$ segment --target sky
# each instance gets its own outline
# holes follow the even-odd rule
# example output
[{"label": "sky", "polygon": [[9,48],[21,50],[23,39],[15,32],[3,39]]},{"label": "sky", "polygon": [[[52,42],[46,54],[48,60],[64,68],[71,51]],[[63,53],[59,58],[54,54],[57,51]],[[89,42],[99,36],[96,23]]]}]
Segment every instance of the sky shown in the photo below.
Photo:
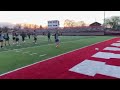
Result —
[{"label": "sky", "polygon": [[[104,19],[104,11],[0,11],[0,22],[9,22],[14,24],[19,23],[25,23],[34,24],[46,26],[47,25],[47,21],[50,20],[59,20],[60,22],[60,27],[63,27],[64,22],[66,19],[78,21],[83,21],[88,24],[90,24],[96,21],[100,23],[103,23]],[[105,11],[105,17],[118,16],[120,16],[120,11]]]}]

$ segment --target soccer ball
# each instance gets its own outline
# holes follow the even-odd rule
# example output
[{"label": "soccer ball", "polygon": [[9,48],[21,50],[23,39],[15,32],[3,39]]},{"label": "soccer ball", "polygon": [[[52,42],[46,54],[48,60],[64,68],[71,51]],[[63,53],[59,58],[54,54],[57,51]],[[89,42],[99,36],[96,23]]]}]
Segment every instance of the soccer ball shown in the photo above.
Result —
[{"label": "soccer ball", "polygon": [[99,50],[99,48],[95,48],[95,50]]}]

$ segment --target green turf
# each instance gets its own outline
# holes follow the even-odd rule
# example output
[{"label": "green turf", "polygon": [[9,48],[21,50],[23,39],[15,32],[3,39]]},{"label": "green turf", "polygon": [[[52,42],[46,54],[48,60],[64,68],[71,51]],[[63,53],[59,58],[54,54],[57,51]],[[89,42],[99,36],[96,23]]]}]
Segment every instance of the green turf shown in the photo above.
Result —
[{"label": "green turf", "polygon": [[[60,42],[61,40],[60,46],[61,47],[57,48],[56,49],[54,41],[54,37],[50,38],[52,39],[52,42],[48,44],[47,37],[48,36],[38,36],[38,40],[37,44],[32,43],[33,39],[32,37],[29,41],[29,39],[26,40],[26,43],[22,43],[20,40],[21,44],[21,46],[12,45],[12,40],[10,40],[11,46],[4,47],[3,49],[0,49],[0,74],[2,74],[9,71],[22,67],[26,65],[28,65],[36,62],[39,61],[55,56],[72,50],[86,46],[87,46],[94,43],[100,42],[104,40],[110,39],[111,38],[115,38],[112,36],[60,36]],[[32,54],[34,55],[31,55]]]}]

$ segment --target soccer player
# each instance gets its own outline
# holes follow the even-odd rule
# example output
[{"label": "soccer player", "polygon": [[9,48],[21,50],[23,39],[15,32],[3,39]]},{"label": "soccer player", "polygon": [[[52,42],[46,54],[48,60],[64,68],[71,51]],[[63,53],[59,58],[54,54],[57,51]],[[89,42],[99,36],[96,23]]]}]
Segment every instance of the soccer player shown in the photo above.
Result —
[{"label": "soccer player", "polygon": [[25,38],[26,36],[25,32],[23,32],[21,33],[22,39],[22,41],[25,42]]},{"label": "soccer player", "polygon": [[50,39],[51,35],[50,31],[48,31],[48,41],[49,43],[51,41],[51,37]]},{"label": "soccer player", "polygon": [[5,44],[6,47],[6,41],[10,47],[9,39],[9,35],[7,29],[4,34]]},{"label": "soccer player", "polygon": [[16,31],[15,35],[16,43],[19,44],[19,35]]},{"label": "soccer player", "polygon": [[14,30],[12,33],[13,44],[15,44],[16,40],[16,32]]},{"label": "soccer player", "polygon": [[57,31],[54,36],[56,45],[56,48],[59,47],[60,42],[59,37],[58,39],[59,33]]},{"label": "soccer player", "polygon": [[45,35],[45,32],[43,32],[43,35]]},{"label": "soccer player", "polygon": [[30,39],[31,33],[29,31],[27,34],[29,39]]},{"label": "soccer player", "polygon": [[37,34],[35,30],[34,31],[33,35],[34,39],[34,43],[37,44],[36,41],[37,43]]},{"label": "soccer player", "polygon": [[1,48],[3,48],[3,44],[4,36],[1,30],[0,32],[0,40]]}]

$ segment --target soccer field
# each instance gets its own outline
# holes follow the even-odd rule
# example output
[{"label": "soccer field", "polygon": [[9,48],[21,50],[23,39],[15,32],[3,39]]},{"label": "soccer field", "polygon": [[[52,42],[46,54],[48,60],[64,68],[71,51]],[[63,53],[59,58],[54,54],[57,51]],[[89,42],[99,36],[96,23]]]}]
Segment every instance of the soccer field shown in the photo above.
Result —
[{"label": "soccer field", "polygon": [[55,47],[54,38],[55,37],[51,37],[52,41],[52,42],[48,44],[47,37],[48,36],[38,36],[38,40],[36,45],[35,43],[34,45],[33,40],[32,36],[31,39],[26,39],[26,42],[24,43],[21,42],[21,38],[20,41],[20,46],[14,45],[12,45],[12,37],[10,41],[11,45],[11,46],[4,47],[3,49],[0,49],[0,74],[2,74],[22,67],[36,62],[41,61],[48,58],[64,53],[65,53],[72,50],[93,44],[99,42],[109,39],[114,38],[114,36],[60,36],[60,47],[58,48]]}]

